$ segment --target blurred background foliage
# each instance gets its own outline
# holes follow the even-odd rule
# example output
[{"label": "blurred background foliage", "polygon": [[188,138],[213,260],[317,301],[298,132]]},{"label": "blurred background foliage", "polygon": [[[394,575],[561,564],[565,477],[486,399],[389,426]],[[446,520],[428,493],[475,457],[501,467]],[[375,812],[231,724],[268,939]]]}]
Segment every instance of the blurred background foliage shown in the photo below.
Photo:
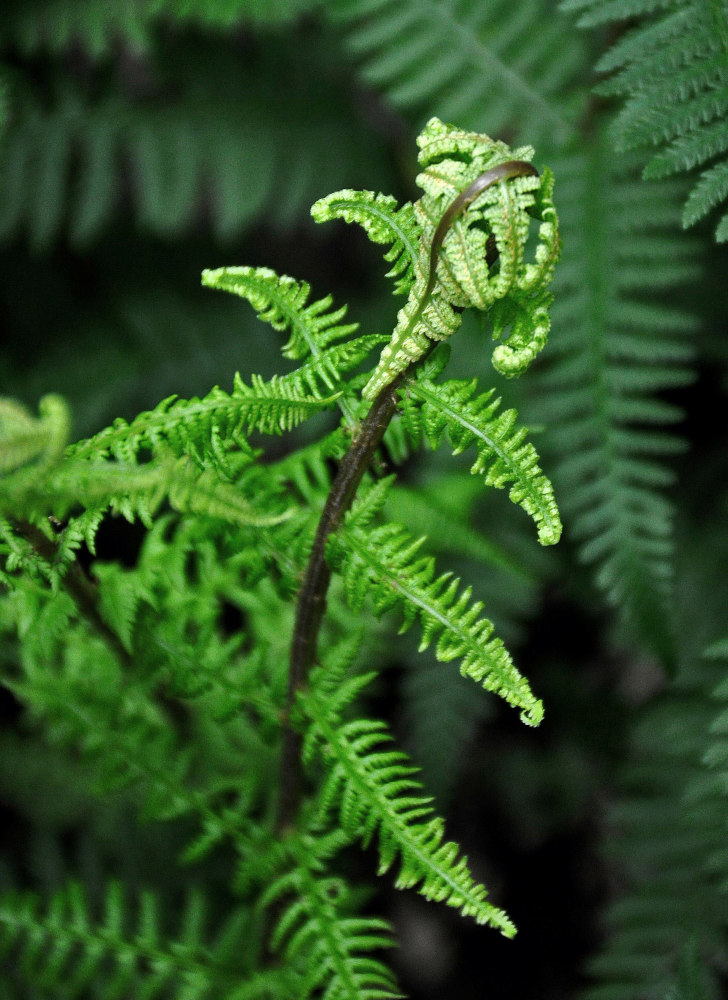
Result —
[{"label": "blurred background foliage", "polygon": [[[381,905],[394,920],[401,946],[393,962],[413,998],[718,997],[728,969],[725,740],[726,573],[725,252],[713,239],[713,219],[682,232],[685,180],[642,181],[647,154],[619,152],[613,128],[621,102],[593,94],[597,61],[638,21],[579,28],[574,15],[597,2],[571,0],[569,13],[550,0],[113,0],[4,0],[0,12],[0,282],[2,391],[32,406],[44,392],[61,392],[71,403],[78,438],[175,394],[189,396],[231,385],[233,373],[281,371],[277,339],[246,307],[200,288],[200,270],[229,264],[266,265],[310,282],[317,298],[331,291],[369,331],[388,332],[396,311],[378,251],[346,226],[317,229],[307,211],[315,199],[344,186],[417,197],[414,136],[431,114],[536,150],[535,163],[553,168],[564,241],[551,344],[536,370],[514,385],[490,372],[488,339],[470,323],[453,343],[453,375],[482,374],[530,424],[547,473],[553,476],[567,531],[557,551],[541,552],[516,510],[454,471],[447,455],[407,463],[390,514],[425,533],[454,570],[476,579],[480,598],[548,709],[540,731],[526,730],[492,702],[474,697],[468,682],[396,642],[380,647],[393,683],[378,709],[395,722],[480,875],[520,928],[513,944],[383,885]],[[63,758],[15,731],[18,707],[5,695],[1,781],[6,877],[41,888],[58,885],[68,867],[99,880],[119,825],[79,787],[70,787]],[[170,849],[147,830],[118,866],[154,878],[154,855]],[[139,538],[124,525],[104,533],[102,557],[133,560]],[[614,6],[633,16],[658,5],[620,3]]]}]

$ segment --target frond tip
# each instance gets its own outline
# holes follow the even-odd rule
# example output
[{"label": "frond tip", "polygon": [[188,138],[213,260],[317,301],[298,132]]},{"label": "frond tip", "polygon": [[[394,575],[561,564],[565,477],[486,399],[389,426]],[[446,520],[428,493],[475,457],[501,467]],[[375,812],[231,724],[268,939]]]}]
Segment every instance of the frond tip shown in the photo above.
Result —
[{"label": "frond tip", "polygon": [[481,615],[483,602],[473,600],[471,587],[461,588],[459,579],[448,573],[437,576],[434,558],[418,554],[424,539],[414,539],[402,526],[394,524],[365,528],[356,523],[356,509],[345,525],[327,544],[327,558],[334,568],[343,574],[346,598],[353,610],[359,610],[367,598],[371,600],[376,616],[398,607],[404,616],[401,631],[406,631],[418,617],[422,628],[421,651],[434,642],[436,658],[442,663],[461,658],[460,672],[521,710],[521,719],[528,725],[538,725],[543,717],[543,704],[534,695],[527,680],[520,674],[501,639],[493,635],[493,624]]},{"label": "frond tip", "polygon": [[396,888],[414,888],[427,899],[446,903],[482,924],[490,924],[508,938],[515,936],[516,928],[505,913],[488,902],[486,888],[475,881],[457,843],[445,840],[444,822],[432,809],[431,798],[424,796],[422,785],[411,777],[417,771],[403,752],[389,749],[391,738],[384,723],[365,719],[343,722],[337,715],[341,697],[326,698],[309,691],[303,701],[304,710],[312,722],[305,740],[304,757],[308,762],[316,754],[322,759],[328,771],[328,777],[320,796],[323,812],[337,808],[343,829],[352,836],[360,838],[366,847],[378,831],[379,874],[385,874],[398,857],[400,865]]}]

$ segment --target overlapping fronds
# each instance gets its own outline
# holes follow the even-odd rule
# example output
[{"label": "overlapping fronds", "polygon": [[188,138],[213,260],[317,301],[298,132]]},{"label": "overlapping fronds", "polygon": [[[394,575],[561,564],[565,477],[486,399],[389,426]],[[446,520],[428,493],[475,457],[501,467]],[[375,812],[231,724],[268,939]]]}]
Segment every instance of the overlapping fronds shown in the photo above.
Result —
[{"label": "overlapping fronds", "polygon": [[477,380],[449,381],[437,384],[424,377],[409,383],[402,394],[402,415],[408,432],[416,435],[420,429],[434,450],[447,433],[454,454],[459,454],[472,445],[476,447],[477,457],[470,470],[473,475],[483,476],[486,485],[501,488],[510,485],[509,497],[532,517],[538,529],[539,541],[546,546],[558,542],[561,532],[561,523],[551,483],[538,467],[538,456],[532,444],[525,440],[527,429],[516,425],[517,413],[512,409],[498,412],[500,401],[491,390],[476,396]]},{"label": "overlapping fronds", "polygon": [[389,923],[378,918],[354,916],[351,911],[351,891],[343,879],[326,873],[326,861],[348,841],[339,831],[325,835],[302,837],[287,844],[287,850],[294,856],[295,866],[273,882],[264,895],[265,904],[284,904],[272,937],[272,946],[284,956],[289,977],[295,984],[295,1000],[319,997],[323,1000],[394,1000],[403,996],[397,989],[393,973],[371,952],[393,947]]},{"label": "overlapping fronds", "polygon": [[424,0],[346,0],[331,7],[330,15],[345,26],[345,43],[361,64],[362,77],[396,104],[409,109],[427,109],[445,120],[458,120],[468,127],[499,134],[519,126],[519,133],[537,137],[547,133],[559,140],[570,133],[573,98],[563,99],[564,89],[583,62],[583,52],[578,43],[562,44],[567,22],[558,18],[543,0],[524,0],[516,9],[505,0],[484,4],[470,0],[458,0],[445,4]]},{"label": "overlapping fronds", "polygon": [[353,610],[359,610],[368,599],[378,616],[397,607],[403,615],[401,631],[405,631],[419,618],[422,631],[421,650],[433,643],[436,657],[443,663],[461,658],[460,671],[521,710],[521,719],[529,725],[538,725],[543,715],[543,705],[533,694],[526,679],[519,673],[501,639],[493,635],[493,624],[482,616],[483,603],[472,599],[472,587],[460,587],[460,580],[447,573],[437,576],[434,558],[419,554],[424,538],[414,539],[403,526],[395,524],[372,526],[368,523],[379,500],[382,483],[348,517],[345,527],[329,540],[326,557],[343,578],[347,599]]},{"label": "overlapping fronds", "polygon": [[57,893],[47,905],[32,894],[0,896],[0,952],[4,957],[5,974],[23,996],[27,988],[74,1000],[87,996],[90,988],[97,992],[103,987],[104,1000],[124,1000],[131,995],[155,1000],[172,994],[194,1000],[239,996],[234,988],[246,970],[241,964],[241,944],[250,915],[241,909],[234,910],[212,940],[205,926],[204,902],[199,894],[189,893],[178,921],[178,937],[170,937],[160,924],[160,902],[152,892],[144,892],[132,905],[118,883],[110,883],[105,895],[103,915],[97,920],[82,888],[73,882]]},{"label": "overlapping fronds", "polygon": [[446,840],[443,820],[436,816],[421,784],[412,777],[417,771],[405,753],[390,748],[392,738],[384,723],[363,718],[347,722],[341,718],[341,711],[360,689],[366,678],[358,677],[340,685],[336,693],[309,691],[302,700],[303,708],[312,721],[305,738],[304,756],[309,762],[315,756],[324,762],[328,775],[320,794],[323,811],[337,810],[343,829],[351,836],[360,838],[366,846],[378,832],[379,873],[383,874],[398,860],[400,866],[396,881],[397,888],[415,888],[426,898],[444,902],[481,923],[492,925],[508,937],[515,935],[515,928],[505,913],[488,902],[486,889],[474,880],[458,844]]},{"label": "overlapping fronds", "polygon": [[[619,149],[660,147],[645,166],[644,177],[654,179],[700,167],[701,175],[687,198],[682,217],[684,227],[692,225],[728,198],[728,138],[725,121],[728,104],[728,9],[723,0],[661,0],[660,4],[618,0],[563,0],[562,9],[582,12],[581,25],[592,26],[642,16],[642,22],[625,32],[597,64],[597,70],[613,74],[597,88],[602,94],[627,98],[613,123],[612,134]],[[728,241],[728,212],[723,215],[715,232],[718,242]]]},{"label": "overlapping fronds", "polygon": [[53,394],[41,398],[39,405],[39,418],[35,418],[21,403],[6,397],[0,397],[0,475],[9,473],[31,462],[52,463],[59,458],[68,441],[70,430],[70,415],[67,405],[61,396]]},{"label": "overlapping fronds", "polygon": [[688,337],[695,321],[664,297],[696,274],[692,248],[677,234],[671,234],[677,189],[672,183],[646,184],[611,159],[607,142],[598,136],[590,149],[563,161],[557,168],[560,181],[560,210],[565,236],[563,260],[556,274],[554,324],[558,331],[542,381],[543,397],[531,417],[549,426],[543,444],[557,464],[552,475],[563,510],[580,545],[583,560],[597,564],[597,583],[628,624],[668,662],[671,658],[669,602],[672,568],[672,508],[664,492],[673,475],[661,459],[679,449],[680,443],[662,427],[676,420],[680,412],[658,394],[690,382]]}]

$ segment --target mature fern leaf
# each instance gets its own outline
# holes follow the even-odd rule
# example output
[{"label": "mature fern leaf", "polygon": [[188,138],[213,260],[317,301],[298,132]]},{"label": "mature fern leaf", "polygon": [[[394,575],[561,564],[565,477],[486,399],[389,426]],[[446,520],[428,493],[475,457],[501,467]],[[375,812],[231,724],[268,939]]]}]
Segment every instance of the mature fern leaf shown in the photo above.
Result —
[{"label": "mature fern leaf", "polygon": [[[691,226],[728,198],[728,139],[724,118],[728,109],[728,8],[723,0],[666,0],[657,4],[596,0],[564,0],[562,9],[585,12],[580,22],[586,26],[627,19],[637,14],[647,15],[643,22],[625,33],[597,64],[597,69],[613,74],[598,87],[600,93],[627,98],[615,121],[611,132],[619,149],[661,147],[647,162],[643,176],[654,179],[699,167],[704,168],[685,205],[682,220],[685,227]],[[718,241],[728,241],[728,213],[723,215],[715,233]]]},{"label": "mature fern leaf", "polygon": [[610,859],[620,870],[620,894],[607,909],[605,919],[607,934],[603,947],[587,964],[588,974],[596,982],[585,991],[586,1000],[632,1000],[636,995],[653,1000],[664,1000],[685,941],[694,936],[701,950],[725,961],[725,929],[728,918],[728,898],[718,888],[706,862],[725,850],[725,807],[695,800],[695,787],[706,782],[700,761],[704,746],[704,733],[715,710],[700,690],[677,690],[661,699],[645,714],[635,733],[628,760],[619,777],[620,796],[610,812],[611,834],[607,842]]},{"label": "mature fern leaf", "polygon": [[272,946],[284,954],[288,970],[296,976],[296,1000],[319,997],[323,1000],[396,1000],[404,995],[397,991],[394,976],[379,960],[370,955],[371,951],[392,947],[389,923],[378,918],[349,915],[351,893],[342,879],[326,874],[325,861],[347,841],[339,830],[332,834],[302,837],[292,841],[286,846],[296,863],[294,868],[275,880],[262,899],[268,905],[293,897],[285,906],[273,933]]},{"label": "mature fern leaf", "polygon": [[341,685],[335,695],[327,693],[325,697],[312,690],[303,697],[303,709],[313,722],[305,735],[304,758],[310,762],[314,755],[321,758],[328,771],[328,777],[321,793],[322,810],[337,809],[344,830],[351,836],[360,837],[366,846],[378,830],[379,874],[386,872],[399,857],[400,867],[396,882],[398,888],[416,888],[426,898],[444,902],[481,923],[489,923],[508,937],[514,936],[515,928],[505,913],[487,902],[485,888],[474,881],[457,843],[446,841],[443,820],[433,814],[431,799],[422,794],[422,785],[411,777],[417,770],[403,752],[389,749],[391,737],[384,723],[360,718],[344,723],[339,713],[367,679],[359,677]]},{"label": "mature fern leaf", "polygon": [[402,412],[405,426],[417,431],[420,425],[430,446],[436,449],[446,432],[456,455],[475,444],[478,456],[471,469],[471,474],[484,476],[486,485],[502,488],[511,482],[510,499],[521,506],[535,521],[541,544],[548,545],[558,542],[561,532],[561,523],[551,483],[539,469],[537,455],[532,445],[524,440],[527,432],[524,427],[515,428],[517,413],[512,409],[497,413],[500,401],[491,390],[474,398],[477,380],[451,381],[437,385],[424,377],[410,382],[402,394]]},{"label": "mature fern leaf", "polygon": [[663,294],[695,277],[693,249],[669,231],[675,212],[675,186],[666,183],[647,186],[610,158],[607,141],[599,135],[590,149],[559,164],[561,214],[565,231],[564,256],[555,280],[556,309],[553,320],[559,332],[541,378],[542,397],[528,416],[549,428],[542,445],[556,461],[553,478],[564,511],[580,544],[583,560],[597,564],[597,583],[630,626],[669,663],[673,656],[668,609],[672,573],[671,506],[663,492],[673,474],[658,460],[680,448],[679,442],[660,428],[680,416],[675,407],[657,396],[661,392],[690,382],[690,348],[684,337],[695,327],[692,317],[662,301],[655,301],[656,290]]},{"label": "mature fern leaf", "polygon": [[386,93],[391,101],[406,108],[426,109],[445,120],[456,120],[471,128],[496,134],[519,127],[519,134],[537,138],[546,133],[561,140],[572,131],[571,114],[561,96],[583,59],[580,45],[563,46],[565,26],[541,0],[525,0],[516,6],[500,0],[484,5],[474,0],[453,0],[447,4],[426,0],[346,0],[327,9],[334,20],[343,23],[346,46],[360,61],[365,82]]},{"label": "mature fern leaf", "polygon": [[[127,197],[132,218],[144,229],[165,237],[178,234],[196,222],[208,223],[218,238],[231,239],[264,213],[268,224],[286,225],[305,214],[310,204],[326,190],[387,176],[383,152],[372,142],[370,132],[357,124],[344,89],[337,84],[340,71],[323,39],[302,46],[294,36],[268,39],[255,60],[241,60],[234,44],[201,34],[169,35],[163,46],[154,30],[149,75],[168,98],[159,104],[129,90],[122,65],[113,64],[102,86],[92,86],[62,69],[45,89],[19,66],[9,93],[9,114],[0,151],[0,242],[23,232],[33,249],[43,250],[65,233],[75,246],[85,246],[98,237]],[[88,21],[99,19],[98,44],[103,45],[113,32],[113,14],[104,20],[105,4],[94,4]],[[270,104],[270,78],[290,89],[286,102],[266,117],[261,110]],[[293,155],[297,167],[293,175],[280,169],[284,155]],[[236,91],[237,101],[220,101],[220,94]],[[78,3],[80,18],[89,4]],[[142,18],[139,28],[143,34],[149,28]],[[329,156],[334,143],[338,156]],[[318,99],[323,88],[328,99]]]},{"label": "mature fern leaf", "polygon": [[142,894],[132,912],[135,926],[130,926],[130,907],[119,884],[113,882],[107,889],[102,920],[96,922],[91,915],[89,904],[81,887],[72,883],[56,894],[45,910],[38,898],[29,894],[0,897],[0,952],[13,960],[10,974],[20,988],[27,987],[70,1000],[88,995],[88,988],[101,989],[108,1000],[122,1000],[131,995],[148,998],[168,997],[170,989],[189,1000],[237,995],[234,988],[244,970],[239,966],[240,939],[247,914],[241,910],[233,911],[216,943],[205,943],[203,904],[200,895],[189,894],[180,919],[180,937],[176,940],[161,935],[159,902],[152,893]]},{"label": "mature fern leaf", "polygon": [[367,599],[371,600],[377,616],[398,606],[404,617],[401,631],[406,631],[419,616],[422,629],[421,650],[435,642],[435,654],[442,663],[462,657],[460,671],[520,709],[522,720],[530,725],[538,725],[543,715],[543,705],[533,694],[527,681],[518,671],[501,640],[493,635],[492,623],[481,616],[482,602],[472,600],[472,588],[459,589],[460,581],[448,573],[437,577],[433,558],[417,554],[425,538],[415,539],[401,525],[387,524],[378,528],[366,525],[379,500],[377,493],[381,486],[376,488],[357,506],[348,517],[344,528],[331,538],[327,546],[327,558],[335,569],[342,574],[348,602],[354,610],[359,610]]}]

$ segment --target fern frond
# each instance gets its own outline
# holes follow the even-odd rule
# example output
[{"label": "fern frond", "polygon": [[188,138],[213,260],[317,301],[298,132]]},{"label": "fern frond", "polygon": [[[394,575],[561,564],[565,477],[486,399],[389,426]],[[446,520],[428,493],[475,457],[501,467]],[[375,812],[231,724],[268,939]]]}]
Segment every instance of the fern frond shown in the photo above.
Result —
[{"label": "fern frond", "polygon": [[68,441],[70,430],[70,415],[67,404],[60,396],[53,394],[41,398],[39,405],[39,418],[33,417],[26,408],[16,401],[6,397],[0,397],[0,475],[11,472],[30,462],[52,463],[60,457]]},{"label": "fern frond", "polygon": [[413,206],[410,202],[398,207],[395,197],[369,191],[357,191],[346,189],[331,194],[317,201],[311,208],[312,217],[319,223],[339,218],[349,223],[355,222],[361,225],[372,242],[380,244],[390,244],[390,248],[384,255],[384,259],[393,265],[386,276],[396,278],[394,293],[407,293],[414,282],[419,253],[419,230],[415,219]]},{"label": "fern frond", "polygon": [[422,632],[421,651],[434,642],[435,655],[443,663],[461,657],[460,672],[497,694],[520,711],[522,720],[530,725],[538,725],[543,715],[543,705],[533,694],[527,681],[518,671],[500,639],[494,636],[492,623],[481,616],[482,602],[472,600],[472,588],[460,589],[460,581],[449,573],[437,577],[434,558],[417,554],[425,539],[415,539],[401,526],[393,524],[366,528],[359,522],[356,507],[345,525],[327,544],[327,558],[333,567],[342,574],[348,603],[356,611],[370,598],[377,617],[398,606],[404,616],[401,631],[406,631],[419,616]]},{"label": "fern frond", "polygon": [[[544,346],[549,328],[548,307],[551,300],[548,288],[559,253],[558,226],[553,201],[553,178],[548,170],[540,177],[527,165],[534,152],[530,146],[512,150],[504,143],[450,126],[432,117],[418,137],[418,158],[422,171],[417,180],[424,193],[415,204],[415,216],[421,232],[415,282],[410,289],[408,300],[398,314],[396,328],[362,394],[371,400],[398,375],[427,352],[435,342],[447,339],[461,324],[461,310],[468,307],[483,311],[493,308],[494,334],[498,339],[509,328],[506,339],[493,353],[494,366],[508,376],[520,374]],[[499,179],[496,173],[480,190],[477,181],[513,159],[522,162],[518,170]],[[539,220],[533,263],[524,257],[533,215]],[[462,202],[451,218],[447,215],[474,183],[473,197]],[[489,257],[489,245],[499,264]],[[448,223],[444,232],[439,228],[444,220]]]},{"label": "fern frond", "polygon": [[[570,10],[587,10],[581,22],[585,25],[623,20],[638,14],[647,15],[641,24],[624,34],[605,55],[596,68],[613,74],[598,87],[601,93],[627,98],[613,123],[612,134],[619,150],[660,146],[660,151],[651,155],[644,170],[644,177],[655,179],[717,161],[703,170],[685,205],[682,220],[684,228],[694,224],[728,197],[726,114],[728,107],[728,12],[722,0],[666,0],[657,4],[621,2],[606,3],[602,0],[573,0],[561,6]],[[716,234],[718,241],[728,240],[728,212],[722,216]]]},{"label": "fern frond", "polygon": [[465,0],[442,4],[413,0],[347,0],[331,8],[330,17],[343,25],[345,43],[360,63],[362,78],[399,106],[420,111],[425,107],[445,120],[458,120],[467,127],[497,134],[519,127],[519,133],[539,137],[549,133],[560,141],[573,131],[571,109],[564,110],[563,92],[584,59],[580,45],[563,46],[564,26],[542,0],[524,0],[516,9],[503,0],[484,5]]},{"label": "fern frond", "polygon": [[176,940],[162,935],[158,901],[152,893],[143,893],[132,911],[119,883],[111,883],[106,892],[103,917],[96,922],[81,886],[72,883],[56,894],[46,908],[37,897],[30,894],[0,897],[0,951],[13,959],[11,977],[20,986],[25,985],[73,1000],[87,995],[89,987],[102,988],[108,1000],[122,1000],[131,995],[153,999],[168,996],[170,989],[190,1000],[232,995],[242,972],[239,945],[247,913],[234,910],[216,943],[205,942],[203,903],[199,894],[189,894],[179,920],[180,935]]},{"label": "fern frond", "polygon": [[423,795],[422,785],[411,777],[417,771],[403,752],[389,749],[391,737],[384,723],[365,719],[343,722],[337,712],[343,698],[323,698],[312,690],[303,697],[303,709],[312,721],[304,740],[304,758],[309,762],[315,755],[322,759],[329,774],[320,796],[324,812],[336,808],[344,830],[367,845],[378,831],[379,874],[386,873],[398,857],[400,866],[396,882],[398,888],[416,888],[425,898],[444,902],[481,923],[491,924],[509,938],[515,934],[515,928],[505,913],[488,902],[486,888],[475,882],[457,843],[446,841],[443,820],[433,814],[431,799]]},{"label": "fern frond", "polygon": [[658,396],[665,390],[689,383],[691,349],[685,338],[695,326],[692,317],[656,297],[696,277],[693,248],[669,229],[675,217],[675,186],[667,183],[647,185],[609,157],[608,141],[599,135],[591,148],[560,163],[560,210],[565,231],[564,256],[555,280],[556,300],[554,319],[560,333],[541,378],[541,397],[530,418],[549,427],[542,445],[556,461],[553,478],[565,514],[580,544],[583,561],[596,563],[596,581],[629,626],[668,663],[673,658],[669,611],[672,568],[672,508],[663,490],[673,477],[663,460],[680,448],[680,442],[663,428],[677,419],[680,411]]},{"label": "fern frond", "polygon": [[403,391],[402,413],[405,426],[417,430],[420,424],[430,446],[436,449],[446,432],[455,454],[459,454],[472,445],[476,446],[477,458],[470,470],[473,475],[483,475],[486,485],[502,488],[512,483],[509,493],[510,500],[520,506],[534,519],[541,544],[550,545],[558,542],[561,532],[561,523],[551,483],[538,467],[538,456],[532,444],[524,441],[527,432],[525,428],[515,426],[517,415],[512,409],[497,413],[501,399],[493,398],[494,390],[475,396],[477,380],[450,381],[436,385],[424,377],[409,383]]},{"label": "fern frond", "polygon": [[347,311],[346,305],[331,311],[332,296],[309,303],[310,286],[305,282],[282,276],[266,267],[225,267],[214,270],[205,270],[202,274],[202,285],[226,291],[248,300],[263,321],[269,323],[276,331],[290,331],[290,338],[282,349],[284,356],[296,359],[319,355],[325,348],[350,337],[358,328],[358,323],[340,324]]},{"label": "fern frond", "polygon": [[296,862],[295,866],[269,886],[262,900],[267,905],[287,901],[272,936],[272,947],[284,955],[288,969],[296,974],[296,1000],[320,997],[324,1000],[395,1000],[404,996],[397,991],[394,975],[370,952],[393,946],[389,924],[379,918],[349,916],[351,893],[343,879],[325,874],[324,862],[347,841],[339,830],[332,834],[301,837],[290,841],[286,848]]}]

